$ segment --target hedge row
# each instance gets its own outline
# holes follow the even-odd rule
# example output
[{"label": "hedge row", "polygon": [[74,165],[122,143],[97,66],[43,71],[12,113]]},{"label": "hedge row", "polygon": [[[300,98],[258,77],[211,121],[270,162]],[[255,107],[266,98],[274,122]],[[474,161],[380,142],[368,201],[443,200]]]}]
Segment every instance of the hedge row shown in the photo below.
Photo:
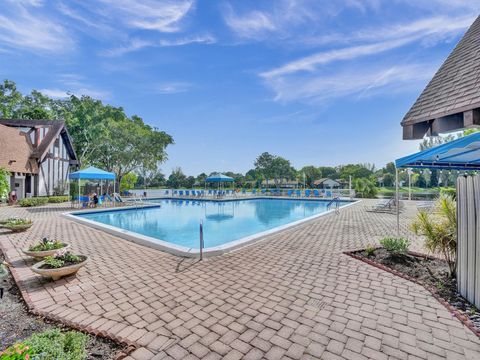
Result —
[{"label": "hedge row", "polygon": [[49,197],[36,197],[20,199],[19,204],[22,207],[32,207],[37,206],[44,205],[48,203],[60,203],[69,201],[69,197],[67,196],[53,196]]}]

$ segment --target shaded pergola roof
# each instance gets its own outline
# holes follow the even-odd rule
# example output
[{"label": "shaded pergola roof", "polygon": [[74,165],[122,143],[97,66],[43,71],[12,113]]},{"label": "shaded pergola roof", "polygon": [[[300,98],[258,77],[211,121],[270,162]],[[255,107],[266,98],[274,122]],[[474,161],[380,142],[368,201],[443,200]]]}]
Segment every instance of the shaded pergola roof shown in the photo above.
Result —
[{"label": "shaded pergola roof", "polygon": [[444,144],[396,160],[395,164],[397,168],[419,168],[440,169],[463,170],[480,170],[480,133],[475,133]]},{"label": "shaded pergola roof", "polygon": [[425,135],[438,135],[438,133],[452,131],[480,124],[480,93],[479,89],[480,83],[480,15],[474,22],[428,84],[401,122],[404,129],[403,139],[421,139]]},{"label": "shaded pergola roof", "polygon": [[69,179],[75,179],[82,180],[80,179],[99,180],[114,180],[115,178],[115,174],[92,166],[89,167],[75,172],[74,172],[69,175]]},{"label": "shaded pergola roof", "polygon": [[219,182],[232,182],[235,180],[231,177],[227,176],[223,174],[217,173],[218,174],[213,174],[205,179],[206,182],[218,183]]}]

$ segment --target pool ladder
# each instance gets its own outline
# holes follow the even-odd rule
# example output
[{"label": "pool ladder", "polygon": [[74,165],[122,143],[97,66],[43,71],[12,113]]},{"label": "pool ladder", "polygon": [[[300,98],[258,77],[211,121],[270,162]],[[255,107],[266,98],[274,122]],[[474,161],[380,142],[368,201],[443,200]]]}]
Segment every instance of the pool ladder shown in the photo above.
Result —
[{"label": "pool ladder", "polygon": [[331,210],[333,205],[335,206],[335,213],[337,214],[339,213],[340,199],[339,197],[334,197],[327,205],[327,210]]}]

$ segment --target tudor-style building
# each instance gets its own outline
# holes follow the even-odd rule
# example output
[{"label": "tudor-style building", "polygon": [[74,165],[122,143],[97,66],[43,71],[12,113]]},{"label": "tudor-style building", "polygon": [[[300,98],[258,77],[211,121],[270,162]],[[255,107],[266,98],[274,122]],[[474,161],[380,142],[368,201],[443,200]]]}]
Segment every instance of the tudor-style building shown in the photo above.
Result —
[{"label": "tudor-style building", "polygon": [[16,190],[19,199],[34,196],[47,196],[56,193],[68,193],[68,176],[70,172],[79,169],[79,162],[70,137],[64,121],[52,120],[0,119],[0,167],[4,168],[11,172],[10,183],[11,190]]}]

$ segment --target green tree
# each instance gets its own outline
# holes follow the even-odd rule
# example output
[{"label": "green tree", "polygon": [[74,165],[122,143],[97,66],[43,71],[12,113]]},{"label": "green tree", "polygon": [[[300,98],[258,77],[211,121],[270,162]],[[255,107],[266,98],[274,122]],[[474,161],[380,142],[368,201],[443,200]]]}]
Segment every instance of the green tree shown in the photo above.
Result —
[{"label": "green tree", "polygon": [[365,166],[370,164],[349,164],[347,165],[341,166],[339,170],[340,174],[340,178],[344,180],[348,180],[350,176],[354,179],[365,178],[370,178],[373,174],[373,167],[369,166]]},{"label": "green tree", "polygon": [[275,156],[268,153],[269,152],[265,152],[263,153],[257,157],[254,163],[255,169],[258,173],[260,173],[267,182],[267,187],[268,185],[268,181],[272,176],[273,163]]},{"label": "green tree", "polygon": [[322,174],[320,169],[313,166],[306,166],[299,170],[299,173],[302,177],[302,182],[303,180],[303,174],[305,174],[305,178],[307,186],[312,187],[314,186],[314,181],[319,179],[322,178]]},{"label": "green tree", "polygon": [[137,181],[137,175],[131,171],[123,176],[121,181],[120,182],[120,190],[121,192],[130,190],[134,188]]},{"label": "green tree", "polygon": [[339,175],[338,177],[337,169],[333,167],[327,167],[323,166],[318,168],[320,172],[320,178],[325,178],[338,179]]},{"label": "green tree", "polygon": [[185,186],[186,178],[187,178],[180,167],[176,167],[178,168],[173,169],[167,181],[167,186],[173,188],[177,188]]},{"label": "green tree", "polygon": [[0,167],[0,199],[4,199],[7,198],[9,190],[10,190],[10,180],[9,182],[10,176],[10,172],[9,172],[5,169]]},{"label": "green tree", "polygon": [[195,181],[195,177],[191,176],[187,176],[183,185],[184,186],[188,188],[192,188],[194,185]]},{"label": "green tree", "polygon": [[275,156],[272,163],[271,173],[273,177],[276,187],[278,188],[281,180],[284,179],[290,180],[295,176],[296,172],[291,165],[290,161],[283,158],[279,156]]},{"label": "green tree", "polygon": [[72,137],[75,149],[82,163],[99,166],[116,173],[119,183],[125,174],[134,171],[140,174],[145,169],[152,171],[156,170],[159,164],[166,159],[166,147],[174,143],[171,136],[159,130],[144,123],[143,119],[137,116],[128,117],[122,108],[110,106],[88,96],[77,97],[72,95],[65,99],[52,99],[35,90],[25,96],[18,91],[14,82],[6,80],[0,86],[0,116],[8,118],[51,119],[64,119]]},{"label": "green tree", "polygon": [[373,181],[370,180],[366,178],[359,178],[355,180],[355,191],[357,196],[363,198],[374,198],[377,192],[377,189]]},{"label": "green tree", "polygon": [[22,94],[18,91],[14,82],[8,80],[4,80],[4,81],[0,86],[0,117],[7,118],[15,118],[17,114],[16,112],[20,105],[23,98]]},{"label": "green tree", "polygon": [[430,181],[430,187],[437,187],[438,185],[438,170],[434,169],[431,170]]},{"label": "green tree", "polygon": [[387,173],[383,175],[383,185],[386,187],[390,187],[394,185],[395,181],[395,175],[394,175],[390,173]]}]

